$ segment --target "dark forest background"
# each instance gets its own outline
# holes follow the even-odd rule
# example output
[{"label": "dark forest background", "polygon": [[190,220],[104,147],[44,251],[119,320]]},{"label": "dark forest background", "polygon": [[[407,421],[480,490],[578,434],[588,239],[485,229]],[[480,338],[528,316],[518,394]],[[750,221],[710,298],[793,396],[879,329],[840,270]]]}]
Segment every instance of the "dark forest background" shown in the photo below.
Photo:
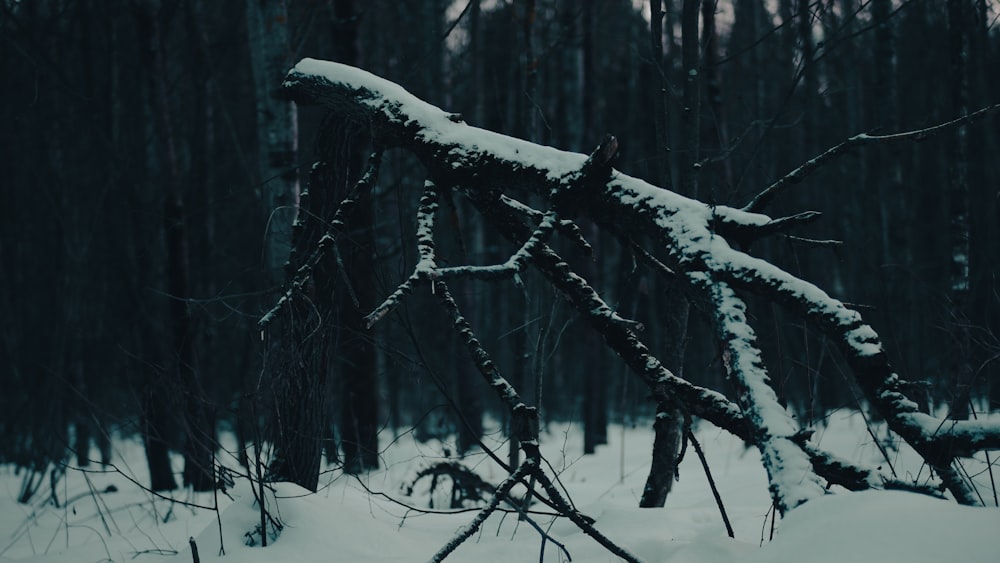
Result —
[{"label": "dark forest background", "polygon": [[[257,321],[276,301],[283,281],[264,264],[269,228],[292,217],[265,198],[263,124],[253,66],[254,56],[277,56],[282,70],[268,79],[276,92],[286,70],[302,57],[338,60],[369,70],[480,127],[587,154],[610,132],[622,144],[617,169],[657,184],[679,185],[679,163],[694,156],[681,150],[681,0],[663,1],[662,59],[653,52],[648,3],[627,0],[421,1],[0,0],[0,389],[0,460],[39,472],[70,455],[109,457],[111,436],[142,436],[151,456],[191,450],[192,439],[211,444],[218,432],[234,430],[245,444],[274,437],[274,376]],[[884,134],[926,128],[1000,101],[1000,6],[988,0],[704,0],[700,24],[700,200],[736,207],[809,158],[859,132]],[[761,242],[756,252],[861,309],[881,335],[897,370],[920,386],[928,406],[967,409],[953,400],[969,386],[977,409],[996,409],[1000,400],[1000,150],[995,117],[916,142],[858,148],[826,165],[776,202],[772,217],[817,210],[823,217],[795,234]],[[356,470],[378,463],[370,437],[415,427],[420,437],[460,435],[459,450],[504,421],[504,410],[480,383],[439,312],[414,300],[371,330],[359,329],[350,311],[369,311],[406,276],[416,257],[412,220],[423,175],[413,158],[389,153],[385,163],[348,262],[363,287],[338,286],[334,297],[342,314],[331,321],[323,419],[328,457]],[[648,424],[656,406],[570,308],[529,274],[523,290],[457,282],[464,308],[508,377],[530,397],[541,397],[543,420],[580,421],[590,448],[599,445],[609,423]],[[861,407],[836,353],[798,321],[769,306],[754,321],[777,387],[803,422],[821,424],[827,411]],[[666,288],[632,264],[632,258],[594,228],[595,257],[581,270],[619,310],[644,324],[646,343],[660,352],[671,311]],[[476,263],[494,263],[510,253],[458,203],[449,214],[460,235],[440,253]],[[727,389],[712,334],[693,313],[682,375],[700,384]],[[323,115],[313,108],[298,109],[298,145],[280,174],[306,179]],[[343,185],[361,173],[366,141],[343,131]],[[254,7],[268,5],[264,37],[284,36],[280,52],[247,28]],[[657,97],[663,93],[667,147],[656,143]]]}]

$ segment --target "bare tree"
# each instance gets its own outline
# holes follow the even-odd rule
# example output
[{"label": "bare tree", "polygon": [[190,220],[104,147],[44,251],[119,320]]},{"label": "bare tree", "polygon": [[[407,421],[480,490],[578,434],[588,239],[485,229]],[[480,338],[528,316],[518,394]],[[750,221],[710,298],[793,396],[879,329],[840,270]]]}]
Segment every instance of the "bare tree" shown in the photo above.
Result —
[{"label": "bare tree", "polygon": [[279,286],[284,280],[284,268],[291,243],[291,227],[298,203],[299,182],[296,165],[298,140],[297,125],[297,111],[295,105],[277,96],[273,81],[273,76],[279,76],[290,68],[292,52],[288,27],[288,0],[246,0],[246,17],[256,104],[259,189],[266,225],[264,241],[264,263],[268,281],[274,286]]},{"label": "bare tree", "polygon": [[[680,177],[680,193],[697,198],[699,185],[699,161],[701,134],[700,119],[701,86],[700,45],[698,28],[701,0],[684,0],[681,19],[682,38],[681,43],[683,87],[682,91],[680,155],[679,159]],[[684,414],[679,403],[673,399],[658,403],[654,425],[654,441],[651,467],[640,502],[642,507],[663,507],[675,479],[684,423]],[[667,283],[664,339],[666,338],[665,367],[679,377],[683,377],[684,359],[688,333],[690,304],[679,284]],[[667,179],[661,172],[661,183]],[[665,138],[656,141],[666,143]]]},{"label": "bare tree", "polygon": [[[375,272],[374,199],[370,189],[356,191],[354,210],[345,219],[346,234],[341,252],[345,268],[332,287],[335,299],[337,335],[335,340],[340,397],[339,407],[341,444],[344,469],[352,474],[378,467],[378,433],[379,429],[378,376],[376,350],[372,332],[365,326],[364,313],[375,303]],[[360,166],[361,147],[354,123],[339,116],[331,116],[331,123],[336,124],[337,133],[329,136],[324,155],[331,169],[330,188],[334,190],[323,211],[313,217],[328,217],[337,199],[345,197],[351,176]],[[334,5],[334,18],[337,23],[333,39],[336,59],[347,64],[360,64],[359,35],[360,7],[352,0],[338,0]],[[299,244],[311,244],[310,240],[302,240]]]},{"label": "bare tree", "polygon": [[[155,127],[163,174],[162,214],[164,238],[166,246],[167,293],[170,297],[168,308],[172,355],[167,368],[183,405],[184,461],[183,482],[198,491],[210,490],[214,483],[214,465],[215,433],[208,414],[206,398],[200,383],[196,367],[196,342],[188,300],[191,296],[190,281],[189,235],[186,220],[181,163],[167,84],[168,74],[162,19],[169,16],[161,6],[151,5],[145,7],[140,16],[146,26],[149,54],[153,71],[149,75],[152,113],[157,117]],[[164,397],[151,397],[150,401],[165,401]]]}]

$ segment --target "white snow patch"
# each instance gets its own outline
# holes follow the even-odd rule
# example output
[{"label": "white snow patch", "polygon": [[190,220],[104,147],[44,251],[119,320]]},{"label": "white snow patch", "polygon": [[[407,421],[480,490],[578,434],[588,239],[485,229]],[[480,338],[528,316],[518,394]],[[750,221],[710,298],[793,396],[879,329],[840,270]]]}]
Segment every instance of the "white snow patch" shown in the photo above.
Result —
[{"label": "white snow patch", "polygon": [[[996,561],[1000,555],[1000,510],[967,508],[907,493],[891,492],[837,494],[811,500],[778,522],[775,540],[767,544],[770,502],[765,474],[758,460],[739,441],[705,422],[695,427],[736,533],[736,541],[727,538],[697,456],[687,455],[665,509],[637,509],[648,468],[652,434],[647,421],[634,428],[609,427],[609,445],[599,447],[595,456],[583,456],[581,428],[553,423],[542,437],[542,449],[582,512],[595,518],[599,530],[646,562],[694,563],[758,563],[767,561],[939,563],[943,561]],[[427,490],[406,498],[398,487],[422,466],[441,458],[443,449],[454,445],[437,442],[419,443],[405,435],[383,451],[383,469],[361,476],[360,481],[334,470],[324,474],[318,494],[309,494],[294,485],[277,484],[277,512],[286,526],[278,539],[266,548],[246,546],[244,534],[260,521],[246,481],[238,478],[232,501],[219,494],[225,557],[219,557],[219,529],[214,513],[153,500],[116,473],[89,474],[96,491],[115,484],[119,491],[100,494],[103,514],[112,532],[106,532],[82,474],[71,469],[59,487],[61,507],[39,501],[27,506],[13,502],[21,479],[6,465],[0,469],[0,526],[0,561],[77,563],[110,559],[115,562],[172,563],[192,561],[187,538],[195,537],[202,562],[254,563],[336,561],[385,562],[426,560],[474,517],[474,513],[426,515],[411,511],[380,496],[369,496],[365,487],[404,502],[426,506]],[[494,516],[447,561],[538,561],[540,541],[536,532],[513,516]],[[865,463],[880,463],[878,449],[865,441],[865,421],[855,413],[835,413],[817,438],[836,454]],[[570,522],[539,517],[539,523],[571,552],[574,562],[592,563],[616,560]],[[147,480],[141,442],[117,442],[117,465],[143,483]],[[464,462],[491,483],[499,483],[506,474],[479,453]],[[899,474],[917,474],[922,463],[904,445],[893,460]],[[177,492],[177,497],[211,505],[212,495]],[[564,561],[551,543],[545,549],[545,562]],[[222,456],[222,462],[235,468],[235,461]],[[971,474],[982,472],[981,467],[968,466]],[[487,436],[494,449],[504,447]],[[383,447],[393,438],[385,432]]]},{"label": "white snow patch", "polygon": [[808,561],[812,563],[885,562],[926,563],[948,561],[987,562],[1000,560],[1000,510],[964,507],[951,502],[912,493],[895,491],[874,491],[830,496],[812,501],[789,513],[774,541],[740,561],[747,563],[768,563],[778,561]]}]

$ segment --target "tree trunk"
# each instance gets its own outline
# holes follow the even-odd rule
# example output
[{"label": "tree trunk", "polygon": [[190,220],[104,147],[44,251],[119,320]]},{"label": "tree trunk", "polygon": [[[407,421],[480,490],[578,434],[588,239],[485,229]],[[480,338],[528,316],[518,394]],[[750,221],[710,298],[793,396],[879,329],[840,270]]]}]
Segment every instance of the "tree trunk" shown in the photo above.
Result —
[{"label": "tree trunk", "polygon": [[[346,222],[347,238],[351,244],[343,250],[345,272],[335,283],[335,303],[338,332],[336,340],[340,385],[340,431],[344,470],[353,474],[378,467],[378,432],[380,425],[378,405],[378,365],[373,333],[364,322],[365,312],[375,304],[375,264],[374,203],[372,194],[366,190],[358,195],[353,213]],[[338,0],[334,6],[335,29],[334,50],[338,60],[351,64],[359,64],[361,55],[358,44],[359,9],[353,0]],[[351,123],[343,123],[345,130],[330,154],[330,161],[337,170],[336,186],[348,186],[350,170],[358,168],[361,147],[353,144],[355,140],[350,131]]]},{"label": "tree trunk", "polygon": [[[600,335],[594,332],[590,332],[582,337],[583,349],[582,356],[584,364],[582,367],[584,391],[583,406],[584,432],[584,454],[594,454],[597,446],[607,444],[608,440],[607,432],[609,399],[609,371],[603,360],[603,351],[601,347]],[[594,261],[588,261],[584,267],[584,275],[593,284],[599,283],[601,275],[600,269]],[[595,227],[588,229],[587,237],[599,251],[602,247],[600,241],[599,230]]]},{"label": "tree trunk", "polygon": [[702,9],[702,23],[703,27],[702,40],[704,47],[704,60],[701,66],[704,78],[706,99],[708,103],[707,113],[712,117],[712,127],[702,127],[702,132],[706,139],[711,139],[712,145],[719,147],[714,160],[722,160],[709,166],[708,170],[712,172],[712,176],[701,177],[701,182],[708,185],[709,192],[705,198],[712,203],[719,201],[720,195],[715,192],[720,187],[729,188],[733,187],[733,158],[725,157],[730,148],[728,126],[724,109],[722,89],[722,68],[720,64],[720,49],[721,37],[716,26],[716,13],[718,9],[718,0],[703,0]]},{"label": "tree trunk", "polygon": [[[165,384],[163,370],[159,367],[163,362],[163,349],[155,335],[152,319],[145,319],[133,334],[131,345],[138,361],[130,362],[129,367],[144,374],[142,386],[139,390],[140,426],[150,477],[150,489],[157,492],[173,490],[177,487],[172,470],[169,448],[168,434],[176,389]],[[137,242],[151,237],[153,228],[133,213],[131,217],[130,237],[133,242],[130,248],[131,270],[138,273],[130,305],[136,310],[143,310],[145,305],[141,289],[155,285],[151,273],[153,269],[150,256],[140,248]],[[153,194],[140,188],[139,184],[150,182],[158,167],[148,152],[141,181],[136,182],[136,189],[129,193],[129,207],[134,210],[152,207]],[[151,104],[145,102],[141,107],[145,117],[143,131],[146,137],[155,137],[155,128],[153,124]],[[152,86],[145,80],[142,86],[146,89]],[[148,21],[140,18],[140,25]]]},{"label": "tree trunk", "polygon": [[[898,106],[897,102],[895,49],[891,19],[891,0],[873,0],[872,9],[875,26],[874,40],[876,107],[876,123],[884,133],[895,133],[898,128]],[[882,264],[890,264],[893,260],[892,256],[895,249],[891,236],[893,230],[905,235],[905,230],[898,229],[898,223],[905,215],[894,213],[899,209],[905,209],[905,195],[902,191],[902,175],[898,152],[893,146],[881,150],[884,163],[879,169],[881,173],[878,181],[882,245]]]},{"label": "tree trunk", "polygon": [[[317,491],[323,442],[327,436],[326,411],[329,375],[333,361],[333,342],[335,331],[333,298],[335,273],[330,266],[315,268],[314,278],[304,299],[296,299],[288,306],[293,307],[293,313],[268,326],[268,333],[280,346],[268,341],[270,370],[274,375],[274,409],[271,422],[274,439],[274,451],[269,470],[274,480],[293,482],[310,491]],[[308,256],[326,229],[322,218],[330,216],[340,179],[338,163],[327,160],[314,164],[310,176],[308,189],[301,195],[301,211],[292,231],[293,248],[289,258],[290,271],[303,267],[304,257]]]},{"label": "tree trunk", "polygon": [[181,299],[189,292],[187,240],[182,203],[179,196],[167,198],[164,211],[168,259],[168,291],[173,297],[169,306],[175,353],[173,360],[184,403],[185,440],[184,453],[184,484],[200,491],[210,490],[214,483],[214,431],[207,415],[204,395],[198,382],[195,367],[195,356],[190,314],[186,300]]},{"label": "tree trunk", "polygon": [[212,489],[214,482],[214,431],[207,415],[205,398],[196,373],[196,358],[191,316],[187,300],[190,296],[189,252],[180,164],[167,89],[167,71],[161,22],[162,13],[147,13],[150,34],[148,38],[153,67],[152,80],[152,104],[157,118],[157,131],[163,162],[165,189],[162,206],[163,230],[166,247],[167,292],[170,297],[168,311],[173,353],[170,364],[182,400],[185,441],[184,450],[184,484],[200,491]]},{"label": "tree trunk", "polygon": [[375,303],[374,265],[373,260],[374,246],[372,197],[370,193],[360,195],[354,214],[348,224],[352,245],[344,257],[347,274],[356,296],[357,304],[347,297],[351,293],[342,282],[339,293],[339,346],[341,377],[343,384],[342,394],[341,429],[345,471],[354,474],[379,467],[378,448],[378,433],[379,429],[376,352],[371,332],[365,324],[365,311]]},{"label": "tree trunk", "polygon": [[80,399],[91,397],[86,379],[84,360],[84,352],[82,343],[78,343],[75,350],[68,369],[72,371],[72,384],[78,398],[71,402],[73,409],[73,416],[74,438],[73,449],[75,452],[77,467],[87,467],[90,463],[89,453],[92,437],[93,422],[90,401]]},{"label": "tree trunk", "polygon": [[147,463],[150,474],[150,490],[158,492],[174,490],[177,486],[172,470],[168,444],[163,432],[167,425],[170,413],[166,407],[163,387],[159,377],[153,376],[154,382],[148,385],[142,395],[142,433],[144,441]]},{"label": "tree trunk", "polygon": [[[970,233],[968,167],[968,126],[961,125],[955,128],[950,145],[949,163],[950,243],[951,247],[950,258],[948,304],[947,310],[951,341],[950,386],[951,397],[950,406],[952,418],[965,419],[969,417],[969,404],[974,375],[971,362],[971,337],[967,310],[970,290]],[[948,12],[952,113],[956,118],[969,112],[968,66],[969,27],[971,7],[968,0],[948,0]]]},{"label": "tree trunk", "polygon": [[353,248],[345,258],[347,270],[360,306],[343,297],[348,293],[343,286],[340,292],[340,332],[339,341],[341,377],[343,382],[341,430],[345,472],[354,474],[379,467],[378,448],[378,422],[377,363],[372,335],[364,321],[365,314],[360,307],[371,307],[375,303],[373,262],[372,209],[371,194],[365,194],[359,202],[351,226]]},{"label": "tree trunk", "polygon": [[[257,140],[260,195],[265,216],[264,266],[266,278],[272,287],[280,284],[300,266],[297,261],[308,254],[325,229],[315,223],[331,213],[340,176],[329,152],[322,155],[326,165],[316,167],[311,178],[308,210],[299,212],[299,182],[297,170],[298,123],[296,105],[275,95],[274,82],[290,65],[291,49],[287,0],[246,0],[246,16],[257,111]],[[333,272],[318,270],[308,303],[295,301],[296,321],[286,318],[271,329],[265,345],[272,385],[274,390],[272,420],[274,452],[269,469],[274,479],[294,482],[309,490],[317,490],[323,442],[325,436],[327,380],[331,364],[333,309],[331,300]]]},{"label": "tree trunk", "polygon": [[681,441],[683,428],[683,416],[679,408],[667,402],[661,402],[658,406],[655,420],[653,425],[654,433],[653,451],[649,474],[641,497],[639,506],[644,508],[657,507],[663,507],[677,475],[678,447]]},{"label": "tree trunk", "polygon": [[259,189],[266,229],[264,233],[264,266],[268,281],[275,288],[285,280],[283,267],[287,260],[291,242],[291,230],[298,203],[299,187],[297,168],[298,133],[297,110],[293,103],[276,97],[275,80],[290,69],[292,50],[289,38],[287,0],[246,0],[246,17],[256,104]]},{"label": "tree trunk", "polygon": [[[651,10],[650,23],[650,30],[654,83],[658,87],[653,97],[653,109],[654,141],[656,149],[656,169],[658,182],[664,186],[671,185],[670,146],[668,103],[670,82],[668,78],[669,68],[664,66],[663,27],[664,13],[662,9],[662,0],[651,0],[650,5]],[[672,35],[672,29],[667,32]]]},{"label": "tree trunk", "polygon": [[[684,0],[682,16],[682,43],[683,95],[681,115],[680,193],[693,198],[698,197],[700,140],[700,49],[698,27],[700,0]],[[684,415],[673,402],[662,401],[658,404],[654,428],[653,460],[640,503],[640,507],[662,507],[672,487],[675,475]],[[664,366],[678,377],[682,377],[687,337],[690,304],[685,296],[675,288],[669,288],[664,297]]]}]

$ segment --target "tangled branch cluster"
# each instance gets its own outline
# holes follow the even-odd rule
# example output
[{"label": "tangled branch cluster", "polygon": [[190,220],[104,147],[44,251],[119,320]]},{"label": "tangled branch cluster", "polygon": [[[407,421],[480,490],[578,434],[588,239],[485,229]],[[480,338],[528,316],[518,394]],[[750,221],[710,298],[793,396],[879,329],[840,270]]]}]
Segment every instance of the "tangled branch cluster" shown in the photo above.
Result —
[{"label": "tangled branch cluster", "polygon": [[[428,174],[416,213],[417,262],[410,275],[367,316],[368,326],[376,324],[419,287],[427,287],[447,313],[483,377],[511,412],[514,433],[526,458],[498,488],[491,503],[434,558],[438,561],[474,532],[516,483],[539,482],[547,503],[570,518],[609,549],[630,561],[634,558],[602,536],[559,493],[539,464],[537,408],[523,403],[517,390],[502,376],[449,292],[448,279],[520,280],[520,274],[532,267],[559,291],[649,389],[655,401],[669,401],[758,447],[776,506],[783,512],[824,494],[832,483],[854,490],[914,484],[890,482],[875,469],[850,463],[822,450],[779,403],[748,316],[743,294],[753,294],[790,309],[837,343],[867,401],[882,414],[890,427],[919,453],[958,502],[976,504],[975,495],[954,465],[956,458],[1000,447],[1000,425],[973,421],[942,420],[923,413],[904,395],[904,382],[890,364],[878,335],[859,314],[817,287],[735,247],[816,218],[811,212],[775,220],[759,212],[776,193],[820,164],[812,163],[762,193],[743,209],[705,204],[617,172],[611,166],[619,142],[610,136],[589,156],[564,152],[475,128],[412,96],[400,87],[352,67],[305,59],[290,72],[284,85],[287,96],[301,104],[321,104],[366,125],[376,146],[409,150],[424,164]],[[641,262],[659,275],[682,281],[690,298],[706,310],[714,325],[727,374],[738,394],[735,403],[717,391],[693,385],[668,371],[640,339],[641,324],[622,317],[548,243],[554,235],[564,236],[587,251],[591,249],[574,220],[583,216],[623,241]],[[441,188],[464,195],[486,223],[517,248],[503,263],[441,267],[435,253],[435,221]],[[310,266],[327,255],[350,204],[350,196],[341,206],[315,252],[294,275],[284,303],[308,280]],[[531,191],[549,206],[545,211],[536,210],[503,193],[512,186]],[[355,190],[370,188],[380,160],[376,154]],[[261,322],[268,323],[285,305],[280,302]],[[861,136],[847,144],[873,143],[873,137]]]}]

